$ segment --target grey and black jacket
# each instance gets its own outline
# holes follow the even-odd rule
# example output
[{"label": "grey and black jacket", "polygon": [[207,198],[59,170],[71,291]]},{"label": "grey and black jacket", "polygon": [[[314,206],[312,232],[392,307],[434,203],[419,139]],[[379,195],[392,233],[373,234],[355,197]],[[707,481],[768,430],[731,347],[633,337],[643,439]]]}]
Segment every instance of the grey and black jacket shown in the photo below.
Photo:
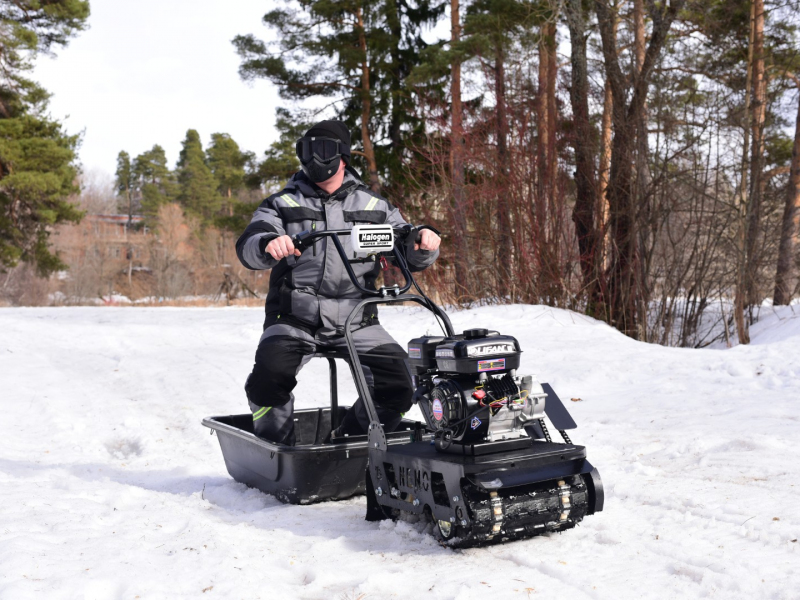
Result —
[{"label": "grey and black jacket", "polygon": [[[244,266],[253,270],[272,269],[269,291],[266,302],[266,327],[279,320],[311,331],[321,328],[341,335],[345,321],[362,296],[350,280],[335,247],[324,237],[298,257],[291,256],[278,261],[265,252],[266,245],[279,235],[294,235],[305,230],[348,229],[363,223],[389,223],[396,227],[406,224],[398,209],[366,186],[349,166],[340,189],[329,195],[308,180],[302,172],[295,174],[284,189],[264,200],[254,214],[251,222],[236,243],[237,255]],[[362,285],[372,290],[381,266],[374,257],[362,258],[349,261]],[[419,271],[434,263],[439,251],[414,250],[411,246],[407,258],[412,271]],[[368,325],[375,319],[376,311],[372,307],[367,315],[361,315],[361,325]],[[346,248],[350,245],[343,239]]]}]

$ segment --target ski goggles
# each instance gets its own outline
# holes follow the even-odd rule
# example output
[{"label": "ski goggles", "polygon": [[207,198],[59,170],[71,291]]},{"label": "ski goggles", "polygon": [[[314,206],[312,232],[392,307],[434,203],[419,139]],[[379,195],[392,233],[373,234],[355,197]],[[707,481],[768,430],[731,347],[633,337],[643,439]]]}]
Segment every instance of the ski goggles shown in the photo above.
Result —
[{"label": "ski goggles", "polygon": [[340,156],[343,154],[342,149],[347,153],[348,147],[338,139],[317,136],[315,137],[304,137],[297,141],[296,146],[296,152],[298,157],[303,163],[307,163],[315,158],[320,161],[327,162]]}]

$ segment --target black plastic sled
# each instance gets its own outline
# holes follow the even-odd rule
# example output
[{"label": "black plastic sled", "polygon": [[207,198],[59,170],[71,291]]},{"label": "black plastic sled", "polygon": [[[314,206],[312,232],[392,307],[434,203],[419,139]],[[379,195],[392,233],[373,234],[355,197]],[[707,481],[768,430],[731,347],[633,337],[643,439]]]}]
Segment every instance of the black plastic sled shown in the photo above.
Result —
[{"label": "black plastic sled", "polygon": [[[348,408],[338,406],[337,371],[335,359],[347,359],[348,354],[340,352],[320,352],[314,356],[327,358],[330,366],[331,392],[331,407],[295,410],[296,446],[273,443],[258,437],[253,432],[253,418],[251,413],[237,415],[208,417],[201,422],[217,434],[227,470],[234,480],[273,495],[282,502],[293,504],[308,504],[328,500],[340,500],[365,493],[366,467],[368,458],[367,435],[351,436],[332,444],[323,442],[343,417]],[[396,431],[388,434],[389,443],[398,444],[416,440],[430,440],[431,436],[420,427],[420,423],[404,419]]]}]

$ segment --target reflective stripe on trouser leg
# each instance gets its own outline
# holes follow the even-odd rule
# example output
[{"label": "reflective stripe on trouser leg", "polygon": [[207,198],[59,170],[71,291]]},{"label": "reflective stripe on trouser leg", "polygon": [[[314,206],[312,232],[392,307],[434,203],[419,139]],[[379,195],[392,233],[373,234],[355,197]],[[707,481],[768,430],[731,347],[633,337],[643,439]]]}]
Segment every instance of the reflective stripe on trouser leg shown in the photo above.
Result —
[{"label": "reflective stripe on trouser leg", "polygon": [[[272,407],[261,407],[259,408],[253,412],[253,420],[255,421],[263,417],[271,408]],[[252,405],[251,408],[252,410]]]},{"label": "reflective stripe on trouser leg", "polygon": [[[281,406],[271,407],[260,407],[250,402],[250,408],[254,415],[253,426],[254,433],[259,437],[274,442],[289,445],[295,445],[295,436],[293,414],[293,399]],[[261,416],[257,418],[256,415],[262,412]]]}]

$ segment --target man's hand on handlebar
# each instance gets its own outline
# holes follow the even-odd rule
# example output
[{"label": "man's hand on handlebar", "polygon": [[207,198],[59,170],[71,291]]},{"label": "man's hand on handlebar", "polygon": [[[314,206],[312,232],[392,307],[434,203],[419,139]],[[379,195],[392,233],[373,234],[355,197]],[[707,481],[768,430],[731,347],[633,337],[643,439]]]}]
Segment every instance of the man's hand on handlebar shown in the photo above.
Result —
[{"label": "man's hand on handlebar", "polygon": [[290,255],[301,256],[301,251],[295,248],[292,238],[286,234],[270,241],[265,248],[266,252],[276,260],[280,260]]},{"label": "man's hand on handlebar", "polygon": [[[280,260],[290,255],[301,256],[301,250],[297,248],[303,248],[312,240],[321,235],[351,233],[347,231],[322,231],[313,233],[305,231],[292,238],[286,234],[270,241],[264,250],[275,259]],[[417,235],[414,244],[414,250],[435,251],[440,247],[441,237],[433,230],[429,228],[422,228],[417,231],[411,225],[406,225],[404,229],[395,229],[395,235],[407,239],[406,244],[412,240],[406,238],[409,234]]]},{"label": "man's hand on handlebar", "polygon": [[418,239],[414,246],[415,250],[435,251],[439,248],[441,241],[440,236],[430,229],[422,229]]}]

